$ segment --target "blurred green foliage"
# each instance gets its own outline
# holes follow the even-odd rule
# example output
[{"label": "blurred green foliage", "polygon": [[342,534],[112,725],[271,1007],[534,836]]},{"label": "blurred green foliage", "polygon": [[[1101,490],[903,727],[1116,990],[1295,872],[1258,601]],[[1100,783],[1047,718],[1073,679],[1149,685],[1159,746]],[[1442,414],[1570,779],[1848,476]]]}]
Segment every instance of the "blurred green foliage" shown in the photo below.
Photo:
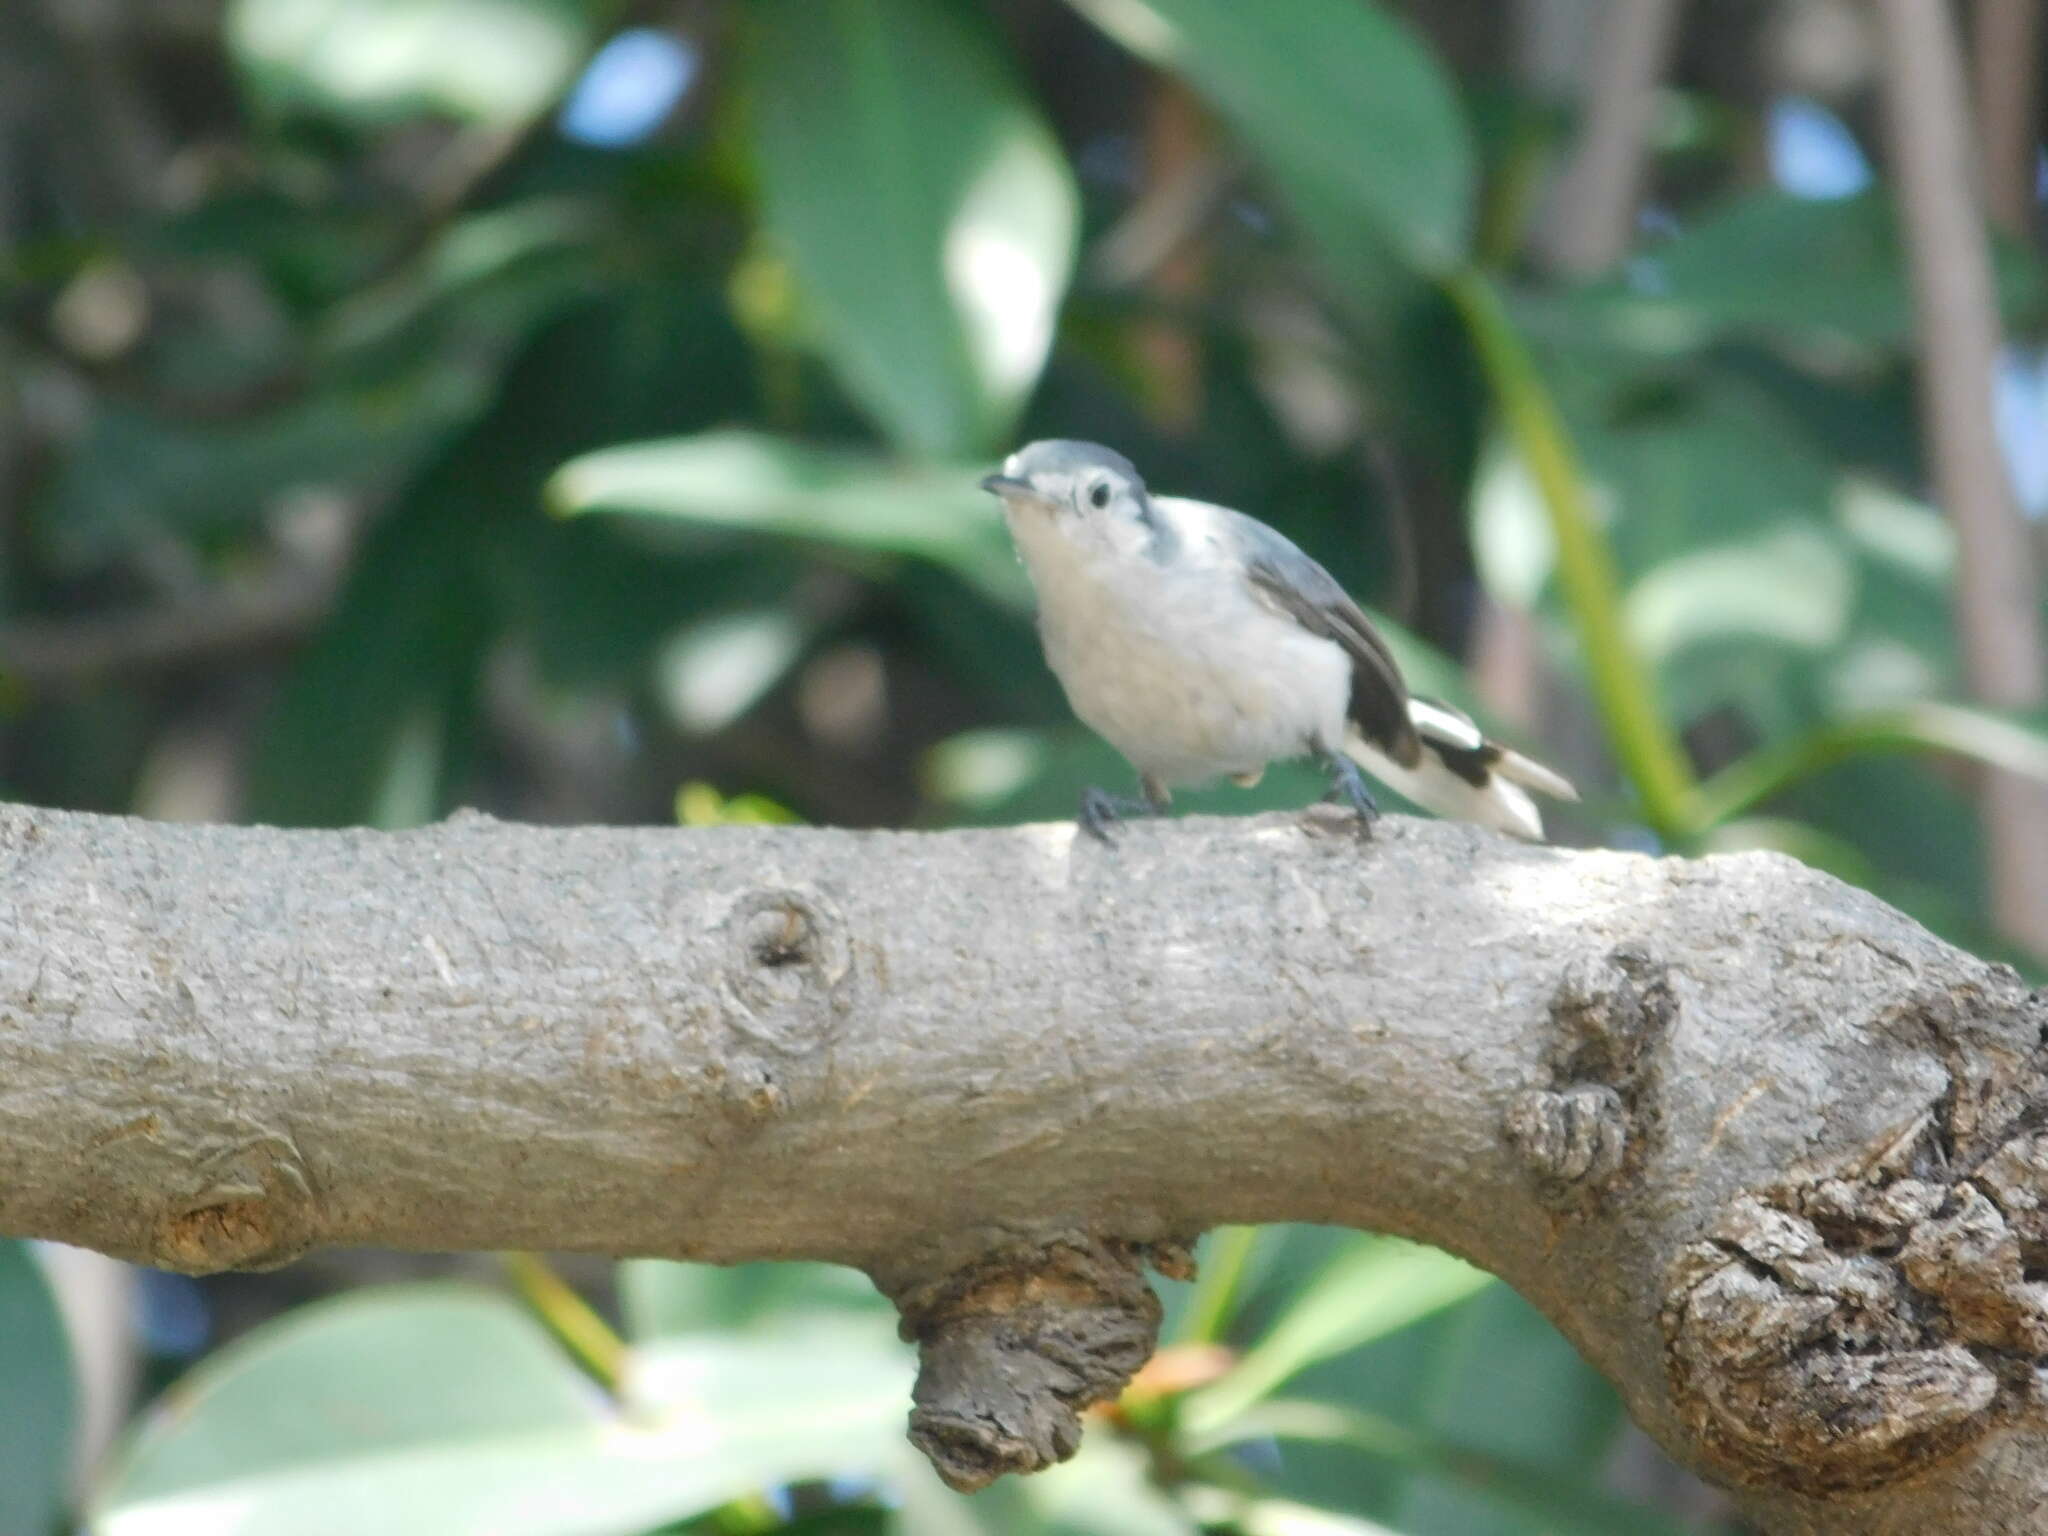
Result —
[{"label": "blurred green foliage", "polygon": [[0,1501],[0,1536],[47,1536],[58,1527],[68,1499],[77,1412],[70,1348],[48,1284],[25,1243],[0,1239],[0,1485],[7,1493]]},{"label": "blurred green foliage", "polygon": [[[1123,771],[1066,713],[1035,649],[1027,587],[974,480],[1013,441],[1060,434],[1116,443],[1162,488],[1241,504],[1287,529],[1378,610],[1417,685],[1458,699],[1488,613],[1520,615],[1536,645],[1519,723],[1591,790],[1564,839],[1684,850],[1777,846],[1868,886],[1960,941],[1993,950],[1964,759],[2048,777],[2041,725],[1959,703],[1949,527],[1926,502],[1912,407],[1910,294],[1884,194],[1818,201],[1758,183],[1759,91],[1706,50],[1679,71],[1651,180],[1660,227],[1612,274],[1561,280],[1533,252],[1530,191],[1569,140],[1570,117],[1521,78],[1496,20],[1364,0],[676,0],[201,0],[182,7],[33,0],[0,12],[0,169],[0,789],[19,800],[154,814],[399,827],[475,802],[514,818],[939,824],[1068,815],[1079,786]],[[1282,1228],[1211,1235],[1195,1287],[1168,1287],[1167,1352],[1065,1469],[964,1500],[943,1490],[900,1440],[911,1361],[865,1279],[813,1266],[619,1266],[618,1334],[530,1260],[504,1286],[398,1285],[293,1309],[194,1365],[92,1478],[86,1523],[96,1532],[812,1532],[1498,1536],[1710,1530],[1712,1520],[1615,1491],[1646,1460],[1609,1388],[1524,1304],[1452,1259],[1372,1236]],[[63,1334],[25,1249],[0,1248],[0,1533],[52,1531],[63,1517],[72,1408]],[[2036,326],[2044,288],[2033,250],[1999,250],[2008,322]],[[1315,790],[1284,770],[1196,808],[1291,806]]]}]

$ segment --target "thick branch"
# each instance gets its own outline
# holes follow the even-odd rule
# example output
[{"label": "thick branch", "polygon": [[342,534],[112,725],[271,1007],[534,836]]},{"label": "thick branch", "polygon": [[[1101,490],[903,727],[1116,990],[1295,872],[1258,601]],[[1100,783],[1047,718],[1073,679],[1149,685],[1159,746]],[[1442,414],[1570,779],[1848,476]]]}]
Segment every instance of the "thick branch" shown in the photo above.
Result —
[{"label": "thick branch", "polygon": [[1390,819],[1372,842],[1294,819],[1133,825],[1109,851],[1056,826],[918,836],[770,829],[541,831],[470,817],[407,835],[200,828],[0,810],[0,1228],[191,1270],[282,1262],[312,1244],[572,1248],[714,1260],[814,1257],[862,1266],[897,1300],[926,1355],[912,1433],[959,1486],[1067,1453],[1082,1405],[1112,1393],[1147,1350],[1155,1314],[1138,1265],[1183,1268],[1185,1241],[1215,1222],[1318,1220],[1404,1233],[1457,1249],[1517,1284],[1619,1384],[1640,1421],[1777,1531],[2024,1531],[2048,1489],[2041,1411],[2048,1198],[2043,1000],[1862,894],[1773,855],[1687,861],[1525,848],[1470,828]]}]

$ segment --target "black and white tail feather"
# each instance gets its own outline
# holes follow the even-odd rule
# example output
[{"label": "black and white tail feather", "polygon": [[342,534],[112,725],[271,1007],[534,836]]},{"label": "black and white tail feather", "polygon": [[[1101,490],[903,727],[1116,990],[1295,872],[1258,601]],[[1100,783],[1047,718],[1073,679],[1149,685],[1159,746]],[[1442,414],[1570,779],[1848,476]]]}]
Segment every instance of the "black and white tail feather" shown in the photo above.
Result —
[{"label": "black and white tail feather", "polygon": [[1533,842],[1544,838],[1542,816],[1529,791],[1566,801],[1578,801],[1578,790],[1562,776],[1530,758],[1487,738],[1467,715],[1439,701],[1411,696],[1406,705],[1418,750],[1412,762],[1404,765],[1373,744],[1354,724],[1345,744],[1346,754],[1374,776],[1420,806],[1446,816],[1483,824]]}]

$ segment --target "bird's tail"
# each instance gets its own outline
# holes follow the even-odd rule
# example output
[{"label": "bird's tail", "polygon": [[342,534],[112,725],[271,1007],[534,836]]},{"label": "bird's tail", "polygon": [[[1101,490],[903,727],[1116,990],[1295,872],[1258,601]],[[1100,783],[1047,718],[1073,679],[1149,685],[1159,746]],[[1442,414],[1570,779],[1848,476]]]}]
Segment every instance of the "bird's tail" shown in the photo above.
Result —
[{"label": "bird's tail", "polygon": [[1354,731],[1345,749],[1366,770],[1414,802],[1441,815],[1483,824],[1532,841],[1543,841],[1542,817],[1529,791],[1564,800],[1578,801],[1578,792],[1568,780],[1542,764],[1487,738],[1463,713],[1432,699],[1410,698],[1409,714],[1423,748],[1419,760],[1410,767],[1397,763]]}]

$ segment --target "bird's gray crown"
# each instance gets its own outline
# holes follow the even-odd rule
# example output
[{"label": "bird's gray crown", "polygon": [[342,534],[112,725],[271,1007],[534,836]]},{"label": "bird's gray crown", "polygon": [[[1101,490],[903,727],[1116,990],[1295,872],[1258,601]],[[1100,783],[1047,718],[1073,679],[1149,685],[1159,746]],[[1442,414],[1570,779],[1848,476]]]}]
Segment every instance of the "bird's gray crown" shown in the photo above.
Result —
[{"label": "bird's gray crown", "polygon": [[1035,481],[1042,477],[1075,475],[1092,467],[1111,470],[1134,487],[1142,488],[1143,482],[1131,460],[1112,449],[1087,441],[1054,439],[1034,442],[1013,453],[1004,471],[1017,479]]}]

